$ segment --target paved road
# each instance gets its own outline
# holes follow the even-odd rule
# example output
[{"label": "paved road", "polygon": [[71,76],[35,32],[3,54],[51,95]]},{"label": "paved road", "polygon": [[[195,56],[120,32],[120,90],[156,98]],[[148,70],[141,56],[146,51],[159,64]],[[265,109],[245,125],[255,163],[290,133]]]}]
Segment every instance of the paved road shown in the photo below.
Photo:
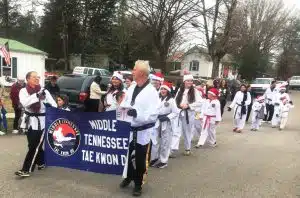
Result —
[{"label": "paved road", "polygon": [[[226,113],[224,121],[218,129],[218,147],[213,149],[194,150],[192,156],[188,157],[183,156],[170,160],[169,167],[163,170],[151,169],[147,184],[144,189],[144,197],[156,197],[160,198],[175,197],[181,198],[190,197],[213,198],[262,198],[266,197],[293,198],[300,197],[300,156],[300,121],[299,117],[300,105],[300,93],[293,92],[292,97],[296,106],[291,114],[287,129],[282,132],[273,129],[266,125],[258,132],[249,132],[249,124],[243,134],[235,134],[231,132],[231,113]],[[44,171],[36,172],[33,177],[21,180],[15,178],[13,172],[19,168],[23,160],[26,149],[26,140],[24,136],[6,136],[0,138],[0,198],[44,198],[48,197],[59,198],[71,197],[75,198],[112,197],[131,197],[131,188],[124,190],[117,188],[120,181],[118,176],[103,175],[60,168],[49,168]]]}]

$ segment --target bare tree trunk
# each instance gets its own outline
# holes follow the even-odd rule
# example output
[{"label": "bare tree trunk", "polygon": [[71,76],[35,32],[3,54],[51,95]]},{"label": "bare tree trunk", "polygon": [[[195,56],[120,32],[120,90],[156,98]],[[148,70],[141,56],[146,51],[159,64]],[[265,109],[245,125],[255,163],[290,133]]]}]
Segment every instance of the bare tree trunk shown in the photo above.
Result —
[{"label": "bare tree trunk", "polygon": [[8,5],[8,0],[4,0],[3,2],[4,6],[4,20],[5,32],[5,36],[8,40],[10,36],[9,35],[9,16],[8,9],[9,3]]},{"label": "bare tree trunk", "polygon": [[84,13],[85,11],[82,28],[83,36],[82,46],[81,57],[81,66],[84,66],[86,57],[87,39],[87,35],[88,29],[87,29],[89,14],[89,2],[90,4],[89,0],[85,0],[84,7]]},{"label": "bare tree trunk", "polygon": [[212,78],[215,78],[219,77],[219,72],[220,58],[216,56],[213,58],[213,63],[212,74]]}]

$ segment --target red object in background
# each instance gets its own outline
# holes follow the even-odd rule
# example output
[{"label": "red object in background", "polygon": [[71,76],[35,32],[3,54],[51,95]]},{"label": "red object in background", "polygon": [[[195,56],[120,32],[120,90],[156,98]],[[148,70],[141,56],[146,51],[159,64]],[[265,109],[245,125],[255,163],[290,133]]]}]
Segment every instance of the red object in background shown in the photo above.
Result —
[{"label": "red object in background", "polygon": [[56,73],[52,72],[45,72],[44,77],[45,75],[45,79],[50,78],[48,77],[54,76],[58,77],[60,76]]},{"label": "red object in background", "polygon": [[83,102],[88,98],[88,94],[84,92],[81,92],[79,95],[79,101]]},{"label": "red object in background", "polygon": [[223,70],[223,77],[228,77],[229,69],[229,68],[225,66]]}]

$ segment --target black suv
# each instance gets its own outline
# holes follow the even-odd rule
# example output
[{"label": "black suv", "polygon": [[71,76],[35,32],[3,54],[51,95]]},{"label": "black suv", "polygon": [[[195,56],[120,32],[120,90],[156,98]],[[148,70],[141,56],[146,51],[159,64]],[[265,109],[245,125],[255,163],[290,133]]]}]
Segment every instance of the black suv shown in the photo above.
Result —
[{"label": "black suv", "polygon": [[[85,109],[85,104],[89,98],[90,86],[96,76],[83,75],[69,74],[65,74],[58,79],[57,83],[60,89],[60,93],[65,95],[68,96],[69,100],[69,104],[72,110],[80,111],[84,111]],[[101,89],[105,91],[110,81],[110,77],[102,76],[101,86],[100,84]]]}]

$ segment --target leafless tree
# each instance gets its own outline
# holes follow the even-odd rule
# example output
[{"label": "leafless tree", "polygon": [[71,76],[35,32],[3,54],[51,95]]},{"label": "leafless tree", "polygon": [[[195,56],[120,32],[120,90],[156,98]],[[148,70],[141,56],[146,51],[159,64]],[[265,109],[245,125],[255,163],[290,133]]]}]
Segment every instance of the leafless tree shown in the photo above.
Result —
[{"label": "leafless tree", "polygon": [[232,47],[238,50],[244,46],[250,43],[255,43],[258,47],[261,52],[265,54],[271,53],[270,52],[275,49],[278,49],[280,41],[284,33],[285,28],[289,19],[289,12],[285,8],[282,0],[249,0],[240,3],[234,15],[233,22],[233,30],[231,36]]},{"label": "leafless tree", "polygon": [[152,35],[153,44],[155,48],[156,63],[155,67],[161,68],[164,73],[167,70],[166,65],[166,61],[171,49],[174,45],[175,38],[177,38],[179,32],[181,28],[182,28],[193,19],[200,14],[193,11],[195,6],[199,4],[199,0],[129,0],[128,6],[129,8],[129,12],[138,19],[145,25],[147,26]]},{"label": "leafless tree", "polygon": [[237,6],[238,0],[215,0],[214,5],[210,7],[206,6],[212,1],[206,0],[201,0],[201,6],[198,7],[198,13],[202,15],[203,22],[199,21],[195,23],[193,23],[194,27],[197,27],[203,35],[205,39],[205,45],[212,60],[213,60],[213,64],[212,77],[217,77],[219,74],[219,65],[221,60],[228,51],[228,43],[230,35],[232,28],[232,21],[234,12]]}]

